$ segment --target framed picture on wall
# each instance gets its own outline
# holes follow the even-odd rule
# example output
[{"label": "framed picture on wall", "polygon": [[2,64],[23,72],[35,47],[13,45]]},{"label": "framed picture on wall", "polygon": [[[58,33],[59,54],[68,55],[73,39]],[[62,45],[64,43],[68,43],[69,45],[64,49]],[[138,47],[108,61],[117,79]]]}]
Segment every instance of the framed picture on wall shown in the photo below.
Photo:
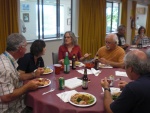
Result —
[{"label": "framed picture on wall", "polygon": [[69,17],[67,20],[67,25],[70,25],[71,23],[71,19]]},{"label": "framed picture on wall", "polygon": [[29,22],[29,13],[23,13],[23,21],[25,22]]},{"label": "framed picture on wall", "polygon": [[30,8],[29,4],[25,3],[21,5],[22,12],[23,11],[29,11],[30,9]]}]

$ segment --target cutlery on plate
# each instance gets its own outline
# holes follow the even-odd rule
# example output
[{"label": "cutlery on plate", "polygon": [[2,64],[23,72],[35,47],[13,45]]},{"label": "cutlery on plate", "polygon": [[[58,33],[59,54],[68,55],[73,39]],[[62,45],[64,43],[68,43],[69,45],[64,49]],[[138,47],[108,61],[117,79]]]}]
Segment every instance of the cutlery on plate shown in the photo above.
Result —
[{"label": "cutlery on plate", "polygon": [[52,89],[51,89],[48,91],[43,93],[42,95],[44,95],[51,92],[55,90],[53,87]]}]

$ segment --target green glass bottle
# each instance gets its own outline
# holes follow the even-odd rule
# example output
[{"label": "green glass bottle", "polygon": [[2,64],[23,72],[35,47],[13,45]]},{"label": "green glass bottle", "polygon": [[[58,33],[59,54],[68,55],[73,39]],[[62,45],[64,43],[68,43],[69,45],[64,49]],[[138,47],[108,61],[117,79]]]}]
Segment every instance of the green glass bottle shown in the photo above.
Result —
[{"label": "green glass bottle", "polygon": [[70,62],[68,56],[68,52],[66,52],[66,55],[64,59],[64,73],[67,74],[70,72]]}]

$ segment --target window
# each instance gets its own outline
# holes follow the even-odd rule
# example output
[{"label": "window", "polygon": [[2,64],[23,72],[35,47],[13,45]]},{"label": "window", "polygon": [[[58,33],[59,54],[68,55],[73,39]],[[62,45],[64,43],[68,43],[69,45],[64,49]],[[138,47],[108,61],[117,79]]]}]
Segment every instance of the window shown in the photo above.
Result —
[{"label": "window", "polygon": [[108,2],[106,4],[106,23],[107,21],[106,26],[106,31],[107,33],[111,32],[115,32],[117,29],[118,24],[119,26],[119,15],[120,11],[119,13],[120,9],[120,3]]},{"label": "window", "polygon": [[[65,31],[71,30],[71,8],[72,0],[20,0],[20,29],[21,33],[25,36],[28,41],[30,41],[38,39],[58,39],[62,37]],[[28,19],[27,21],[24,17],[25,14],[28,14]],[[68,24],[68,19],[70,20],[70,24]]]}]

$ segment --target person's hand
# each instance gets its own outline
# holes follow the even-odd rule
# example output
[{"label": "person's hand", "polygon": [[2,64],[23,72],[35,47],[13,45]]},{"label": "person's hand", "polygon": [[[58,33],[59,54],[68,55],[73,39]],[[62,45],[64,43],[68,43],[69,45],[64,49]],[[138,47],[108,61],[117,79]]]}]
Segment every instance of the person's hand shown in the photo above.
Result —
[{"label": "person's hand", "polygon": [[107,60],[104,58],[100,58],[99,61],[103,64],[107,64]]},{"label": "person's hand", "polygon": [[105,88],[109,88],[109,84],[106,77],[105,78],[100,80],[102,81],[100,82],[102,87]]},{"label": "person's hand", "polygon": [[91,54],[90,53],[86,53],[84,56],[84,58],[86,58],[90,56]]},{"label": "person's hand", "polygon": [[121,90],[128,84],[126,81],[121,81],[118,83],[118,87],[119,86]]},{"label": "person's hand", "polygon": [[127,47],[131,46],[128,44],[123,45],[126,47]]},{"label": "person's hand", "polygon": [[37,77],[41,77],[39,76],[44,73],[44,68],[39,67],[35,72],[35,76]]},{"label": "person's hand", "polygon": [[34,79],[35,80],[31,80],[26,84],[24,84],[28,87],[27,88],[28,91],[32,90],[36,90],[38,87],[39,85],[40,87],[40,82],[39,81]]},{"label": "person's hand", "polygon": [[62,59],[58,62],[61,64],[64,64],[64,59]]}]

